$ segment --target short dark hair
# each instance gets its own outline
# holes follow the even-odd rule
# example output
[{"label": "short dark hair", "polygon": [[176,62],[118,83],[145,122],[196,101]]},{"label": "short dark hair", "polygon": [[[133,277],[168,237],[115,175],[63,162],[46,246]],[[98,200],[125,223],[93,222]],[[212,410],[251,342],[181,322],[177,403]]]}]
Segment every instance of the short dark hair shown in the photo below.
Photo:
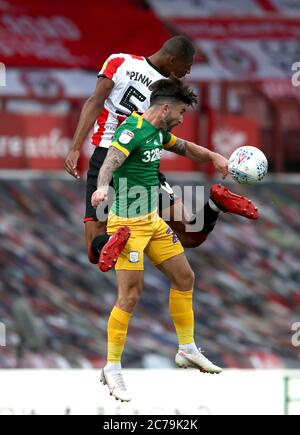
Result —
[{"label": "short dark hair", "polygon": [[197,103],[197,96],[190,87],[181,80],[175,76],[171,76],[170,78],[166,79],[162,79],[157,81],[152,84],[149,88],[152,92],[150,98],[150,105],[161,104],[167,101],[171,101],[182,102],[191,106]]},{"label": "short dark hair", "polygon": [[188,61],[192,59],[195,53],[195,48],[191,40],[184,36],[180,35],[178,35],[166,41],[163,45],[161,49],[164,53],[175,56],[176,58],[184,61]]}]

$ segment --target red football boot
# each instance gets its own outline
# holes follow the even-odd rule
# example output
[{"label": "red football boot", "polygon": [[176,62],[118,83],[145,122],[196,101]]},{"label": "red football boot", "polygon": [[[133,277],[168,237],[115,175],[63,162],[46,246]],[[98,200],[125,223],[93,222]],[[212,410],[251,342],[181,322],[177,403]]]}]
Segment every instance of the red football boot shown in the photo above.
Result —
[{"label": "red football boot", "polygon": [[220,184],[211,186],[210,192],[211,194],[211,198],[218,208],[224,212],[234,213],[249,219],[255,220],[259,218],[259,214],[258,209],[248,198],[235,194],[225,187]]},{"label": "red football boot", "polygon": [[101,251],[99,262],[98,264],[101,271],[106,272],[112,269],[115,265],[120,254],[124,248],[130,236],[131,232],[129,227],[123,226],[118,229],[110,238],[109,240],[104,246]]}]

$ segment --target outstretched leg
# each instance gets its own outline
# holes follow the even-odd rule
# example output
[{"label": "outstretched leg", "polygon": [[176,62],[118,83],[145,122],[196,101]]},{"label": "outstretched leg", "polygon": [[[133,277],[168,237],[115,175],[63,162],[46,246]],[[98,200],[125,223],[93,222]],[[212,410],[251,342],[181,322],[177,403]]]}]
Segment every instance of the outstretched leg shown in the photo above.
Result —
[{"label": "outstretched leg", "polygon": [[[184,247],[193,248],[201,245],[207,238],[210,233],[214,228],[219,216],[220,212],[227,212],[239,215],[249,219],[256,220],[260,216],[257,207],[248,198],[235,194],[225,187],[219,184],[211,186],[210,193],[210,197],[208,201],[200,212],[204,214],[204,223],[203,228],[199,231],[191,231],[190,228],[196,221],[197,216],[188,219],[183,203],[179,200],[175,200],[167,213],[169,213],[170,218],[167,222],[169,225],[177,235]],[[177,215],[183,218],[180,220],[176,219]]]},{"label": "outstretched leg", "polygon": [[[167,221],[167,223],[177,235],[182,244],[186,248],[194,248],[200,246],[207,238],[209,234],[214,228],[219,216],[219,212],[212,209],[208,202],[205,204],[203,212],[204,212],[204,225],[202,230],[193,232],[194,231],[188,231],[188,228],[195,223],[197,217],[188,218],[185,208],[181,200],[177,200],[170,208],[169,212],[170,214],[170,220]],[[180,220],[176,219],[177,216],[181,216],[183,218]]]}]

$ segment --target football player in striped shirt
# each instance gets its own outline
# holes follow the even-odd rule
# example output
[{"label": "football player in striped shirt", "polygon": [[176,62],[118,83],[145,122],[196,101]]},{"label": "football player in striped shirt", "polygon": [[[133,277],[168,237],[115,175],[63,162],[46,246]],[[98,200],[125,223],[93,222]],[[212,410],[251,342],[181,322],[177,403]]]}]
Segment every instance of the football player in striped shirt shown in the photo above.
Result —
[{"label": "football player in striped shirt", "polygon": [[[87,177],[85,227],[86,240],[90,262],[98,263],[101,250],[108,240],[106,232],[106,222],[97,220],[96,210],[91,206],[91,198],[97,187],[97,177],[107,153],[117,127],[134,111],[141,113],[145,112],[150,104],[150,86],[156,81],[168,77],[172,74],[179,78],[183,77],[188,74],[193,63],[195,53],[195,49],[191,41],[183,36],[175,36],[165,42],[161,48],[151,56],[147,57],[119,53],[111,55],[104,64],[98,75],[98,79],[94,93],[84,104],[70,150],[65,162],[65,168],[73,177],[78,178],[76,167],[82,145],[92,127],[94,126],[92,142],[95,146],[95,150],[91,159]],[[170,218],[169,224],[181,241],[184,247],[196,247],[205,241],[208,235],[213,229],[218,218],[220,211],[236,213],[251,219],[256,219],[259,215],[245,200],[238,195],[233,194],[222,186],[212,186],[210,200],[204,205],[204,225],[201,231],[195,232],[187,232],[186,212],[182,212],[183,204],[175,196],[164,175],[159,173],[161,189],[161,195],[167,196],[169,209],[166,215],[173,216],[183,216],[181,221]],[[116,243],[121,249],[129,234],[125,234]],[[104,271],[111,268],[111,264],[107,265],[99,265],[100,269]],[[179,213],[174,210],[179,209]]]}]

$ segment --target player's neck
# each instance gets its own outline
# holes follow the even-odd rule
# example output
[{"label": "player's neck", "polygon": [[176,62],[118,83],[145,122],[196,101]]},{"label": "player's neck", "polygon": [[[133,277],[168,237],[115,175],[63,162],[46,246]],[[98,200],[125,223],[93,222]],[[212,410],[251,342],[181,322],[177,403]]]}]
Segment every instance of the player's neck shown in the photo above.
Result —
[{"label": "player's neck", "polygon": [[160,54],[160,52],[157,52],[152,55],[148,57],[147,58],[154,67],[162,73],[163,76],[164,74],[167,78],[170,74],[169,71],[167,71],[164,60]]},{"label": "player's neck", "polygon": [[165,127],[165,123],[163,119],[162,121],[161,114],[155,109],[150,107],[144,114],[143,117],[146,121],[153,125],[155,128],[160,129],[164,129]]}]

